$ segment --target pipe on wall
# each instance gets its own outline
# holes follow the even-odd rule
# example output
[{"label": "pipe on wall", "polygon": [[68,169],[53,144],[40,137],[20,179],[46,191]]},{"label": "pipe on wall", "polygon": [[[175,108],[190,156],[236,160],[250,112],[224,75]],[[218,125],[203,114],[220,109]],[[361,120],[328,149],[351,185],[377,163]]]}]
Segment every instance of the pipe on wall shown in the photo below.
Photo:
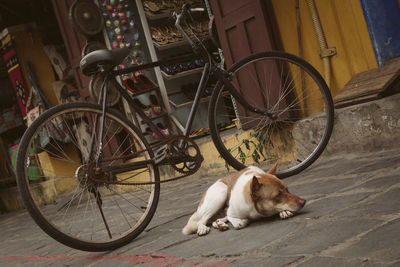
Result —
[{"label": "pipe on wall", "polygon": [[328,87],[330,87],[331,77],[331,66],[329,56],[331,56],[334,54],[327,55],[328,47],[324,33],[322,27],[316,6],[314,0],[306,0],[307,5],[311,14],[312,19],[316,36],[317,37],[320,49],[320,55],[323,62],[324,68],[324,77]]}]

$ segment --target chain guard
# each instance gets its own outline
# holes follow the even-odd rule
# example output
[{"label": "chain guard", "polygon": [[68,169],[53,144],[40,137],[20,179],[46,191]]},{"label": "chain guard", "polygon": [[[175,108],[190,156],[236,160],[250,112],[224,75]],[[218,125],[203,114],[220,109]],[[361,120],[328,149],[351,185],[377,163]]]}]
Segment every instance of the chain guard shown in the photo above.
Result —
[{"label": "chain guard", "polygon": [[[135,186],[144,185],[159,184],[177,180],[191,175],[198,171],[204,159],[197,144],[191,138],[181,135],[174,135],[163,141],[151,146],[150,149],[156,149],[155,156],[149,163],[157,166],[162,165],[168,165],[183,175],[160,181],[138,182],[134,182],[116,181],[114,175],[106,171],[103,172],[99,169],[94,168],[95,162],[92,162],[87,165],[88,178],[93,182],[106,185],[131,185]],[[126,159],[135,157],[149,150],[145,149],[123,157],[103,159],[101,163],[103,164],[107,162]],[[124,164],[126,165],[121,166],[122,169],[130,164]]]}]

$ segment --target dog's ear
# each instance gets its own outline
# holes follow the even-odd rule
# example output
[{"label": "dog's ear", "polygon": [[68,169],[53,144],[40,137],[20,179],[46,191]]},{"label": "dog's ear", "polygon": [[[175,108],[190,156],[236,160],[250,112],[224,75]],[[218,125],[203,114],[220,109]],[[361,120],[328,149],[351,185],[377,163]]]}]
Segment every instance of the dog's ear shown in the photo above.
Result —
[{"label": "dog's ear", "polygon": [[259,182],[257,177],[255,176],[254,175],[252,181],[251,186],[251,190],[252,192],[256,192],[260,189],[261,185]]},{"label": "dog's ear", "polygon": [[277,166],[278,164],[278,162],[276,162],[270,169],[267,173],[273,175],[275,175]]}]

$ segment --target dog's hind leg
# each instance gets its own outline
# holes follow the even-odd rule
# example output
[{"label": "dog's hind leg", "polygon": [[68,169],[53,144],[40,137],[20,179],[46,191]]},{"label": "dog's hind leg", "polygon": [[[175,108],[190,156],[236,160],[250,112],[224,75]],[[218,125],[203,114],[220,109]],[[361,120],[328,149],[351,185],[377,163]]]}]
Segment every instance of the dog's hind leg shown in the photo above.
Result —
[{"label": "dog's hind leg", "polygon": [[216,213],[224,207],[227,199],[227,195],[228,189],[227,185],[222,182],[218,181],[212,185],[206,192],[197,210],[197,215],[199,219],[197,223],[198,228],[196,233],[199,235],[204,235],[209,233],[210,229],[207,225],[209,219],[213,217]]}]

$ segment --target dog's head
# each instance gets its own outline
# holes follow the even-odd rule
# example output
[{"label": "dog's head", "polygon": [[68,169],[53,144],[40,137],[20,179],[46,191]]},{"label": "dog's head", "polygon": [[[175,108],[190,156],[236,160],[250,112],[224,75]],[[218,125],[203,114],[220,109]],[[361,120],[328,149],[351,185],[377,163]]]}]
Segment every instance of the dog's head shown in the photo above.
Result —
[{"label": "dog's head", "polygon": [[277,163],[267,173],[254,175],[250,186],[251,196],[256,208],[259,213],[266,216],[270,216],[278,213],[283,220],[292,216],[305,206],[306,200],[290,193],[287,186],[279,179],[275,175]]}]

